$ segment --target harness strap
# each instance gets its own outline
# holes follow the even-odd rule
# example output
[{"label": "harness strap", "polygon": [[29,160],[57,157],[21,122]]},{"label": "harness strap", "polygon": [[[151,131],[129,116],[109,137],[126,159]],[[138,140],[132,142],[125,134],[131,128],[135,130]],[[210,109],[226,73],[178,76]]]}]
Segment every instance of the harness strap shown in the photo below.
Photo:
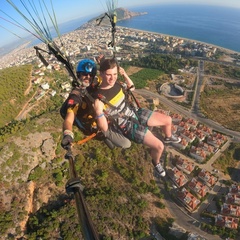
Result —
[{"label": "harness strap", "polygon": [[120,110],[120,108],[115,106],[108,101],[104,95],[100,94],[98,94],[98,99],[102,101],[103,103],[108,105],[112,108],[118,110]]},{"label": "harness strap", "polygon": [[[119,125],[116,120],[117,119],[120,117],[130,121],[133,123],[140,124],[140,123],[137,111],[136,110],[134,107],[132,107],[134,112],[137,117],[137,119],[131,116],[126,116],[123,112],[125,108],[130,104],[126,103],[126,106],[118,113],[114,115],[109,115],[105,110],[104,113],[106,116],[114,125],[115,126],[122,131],[124,135],[125,133],[126,135],[127,129],[124,129],[128,126],[126,124],[124,125]],[[120,108],[115,106],[109,102],[106,98],[106,97],[101,94],[98,94],[98,97],[103,103],[108,105],[114,109],[119,110],[120,110]],[[131,124],[131,128],[132,126],[134,124]]]}]

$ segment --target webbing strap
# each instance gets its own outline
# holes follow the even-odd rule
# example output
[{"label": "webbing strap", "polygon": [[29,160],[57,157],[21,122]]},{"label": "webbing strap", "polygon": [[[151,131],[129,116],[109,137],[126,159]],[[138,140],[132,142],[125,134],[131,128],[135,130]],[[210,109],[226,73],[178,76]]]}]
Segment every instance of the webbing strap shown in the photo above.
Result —
[{"label": "webbing strap", "polygon": [[83,139],[76,142],[75,143],[80,145],[90,140],[96,136],[97,134],[96,133],[92,133],[92,134],[88,136]]}]

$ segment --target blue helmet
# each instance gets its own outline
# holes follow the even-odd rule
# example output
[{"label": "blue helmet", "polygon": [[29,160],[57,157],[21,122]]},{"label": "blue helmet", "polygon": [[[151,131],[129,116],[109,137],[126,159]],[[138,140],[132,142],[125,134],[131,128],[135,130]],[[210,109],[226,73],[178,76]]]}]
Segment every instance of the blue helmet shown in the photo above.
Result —
[{"label": "blue helmet", "polygon": [[96,66],[95,62],[89,59],[85,59],[81,60],[78,64],[76,68],[76,72],[77,74],[82,73],[90,73],[92,78],[94,78],[96,74],[97,70],[97,66]]}]

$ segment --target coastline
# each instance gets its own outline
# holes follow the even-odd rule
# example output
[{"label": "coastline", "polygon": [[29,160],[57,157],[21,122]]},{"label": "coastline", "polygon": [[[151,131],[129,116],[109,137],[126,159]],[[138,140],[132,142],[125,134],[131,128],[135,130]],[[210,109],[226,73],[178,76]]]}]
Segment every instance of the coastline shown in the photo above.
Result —
[{"label": "coastline", "polygon": [[[182,39],[187,42],[194,43],[194,42],[210,47],[214,47],[216,48],[224,54],[226,59],[227,59],[227,62],[232,62],[233,58],[231,55],[235,55],[240,56],[240,52],[234,51],[230,49],[225,48],[220,46],[205,42],[196,40],[194,39],[185,38],[177,36],[153,31],[137,29],[138,28],[133,28],[129,27],[121,26],[117,24],[116,29],[116,36],[118,33],[118,28],[124,30],[125,29],[129,31],[132,31],[144,33],[153,34],[157,36],[159,36],[159,38],[164,37],[169,37],[177,39]],[[28,41],[26,44],[26,42],[22,44],[15,49],[10,51],[8,51],[8,53],[1,55],[0,53],[0,59],[2,59],[10,54],[14,52],[19,52],[17,51],[24,48],[28,48],[28,49],[32,48],[33,44],[33,43]],[[79,30],[87,28],[97,27],[94,23],[94,27],[92,24],[88,22],[83,24],[79,27]],[[70,31],[62,35],[63,36],[70,34],[76,30],[72,30],[74,31]]]},{"label": "coastline", "polygon": [[190,42],[195,42],[203,44],[210,46],[216,47],[216,48],[220,49],[228,54],[240,54],[240,52],[239,52],[229,49],[216,45],[210,43],[204,42],[197,40],[186,38],[182,38],[184,37],[177,36],[166,34],[161,33],[157,32],[144,30],[133,28],[120,26],[118,25],[117,27],[129,29],[131,29],[135,31],[149,33],[153,33],[153,34],[165,36],[170,37],[182,39]]},{"label": "coastline", "polygon": [[119,21],[117,25],[156,33],[179,38],[180,39],[188,39],[196,42],[218,47],[220,49],[227,51],[240,53],[240,44],[239,46],[240,37],[239,33],[240,29],[239,20],[240,22],[240,9],[227,8],[219,6],[214,7],[214,6],[202,4],[191,4],[187,5],[177,4],[168,4],[170,3],[163,4],[159,3],[159,4],[132,7],[131,10],[136,12],[145,11],[149,13],[141,18],[141,16],[125,21]]}]

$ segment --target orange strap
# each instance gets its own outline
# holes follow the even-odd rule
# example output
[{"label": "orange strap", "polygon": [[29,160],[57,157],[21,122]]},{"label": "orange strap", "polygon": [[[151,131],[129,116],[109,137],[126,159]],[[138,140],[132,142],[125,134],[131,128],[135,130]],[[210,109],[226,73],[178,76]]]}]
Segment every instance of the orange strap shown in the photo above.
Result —
[{"label": "orange strap", "polygon": [[96,133],[92,133],[92,134],[83,139],[76,142],[75,143],[80,145],[90,140],[96,136]]}]

